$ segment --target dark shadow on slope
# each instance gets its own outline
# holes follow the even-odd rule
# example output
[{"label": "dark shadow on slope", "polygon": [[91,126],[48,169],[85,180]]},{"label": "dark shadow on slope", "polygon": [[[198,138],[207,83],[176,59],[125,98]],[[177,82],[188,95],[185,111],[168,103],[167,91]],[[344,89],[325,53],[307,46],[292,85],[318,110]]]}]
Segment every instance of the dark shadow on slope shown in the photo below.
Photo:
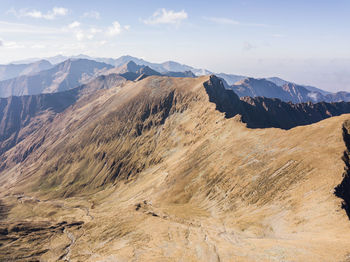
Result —
[{"label": "dark shadow on slope", "polygon": [[[10,207],[5,205],[3,201],[0,198],[0,221],[6,219],[8,215],[10,208]],[[0,233],[1,235],[1,230]]]},{"label": "dark shadow on slope", "polygon": [[342,206],[342,207],[346,212],[350,220],[350,133],[349,135],[350,122],[346,121],[343,125],[343,138],[346,146],[346,150],[344,152],[342,159],[343,160],[345,164],[342,182],[336,187],[335,188],[334,194],[338,197],[342,199],[343,199]]},{"label": "dark shadow on slope", "polygon": [[209,101],[215,103],[218,111],[225,113],[225,118],[231,118],[238,114],[242,115],[242,121],[250,128],[268,128],[272,127],[284,129],[289,129],[298,126],[311,124],[333,116],[338,116],[345,113],[350,113],[350,103],[346,102],[330,103],[322,102],[314,104],[312,103],[302,103],[296,104],[284,102],[278,99],[259,97],[254,98],[248,97],[239,98],[234,92],[235,91],[225,89],[222,80],[213,75],[204,85],[209,97]]},{"label": "dark shadow on slope", "polygon": [[[112,87],[119,86],[124,83],[126,79],[116,74],[111,74],[106,76],[103,75],[96,78],[88,83],[63,92],[41,94],[37,95],[15,96],[4,98],[0,98],[0,155],[10,149],[21,141],[25,136],[19,137],[19,134],[22,129],[32,123],[33,119],[47,111],[53,112],[44,120],[51,121],[55,115],[62,112],[77,102],[81,97],[102,89],[107,89]],[[33,132],[38,128],[36,124],[30,131],[27,130],[26,136],[30,135]],[[0,160],[0,172],[3,167]],[[32,150],[30,150],[24,154],[31,153]]]}]

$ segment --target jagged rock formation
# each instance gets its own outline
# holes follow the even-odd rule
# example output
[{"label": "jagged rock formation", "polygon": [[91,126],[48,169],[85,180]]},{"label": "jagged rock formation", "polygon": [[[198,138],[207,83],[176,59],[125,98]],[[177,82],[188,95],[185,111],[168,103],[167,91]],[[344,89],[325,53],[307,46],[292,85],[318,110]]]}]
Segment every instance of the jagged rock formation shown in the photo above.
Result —
[{"label": "jagged rock formation", "polygon": [[211,81],[205,84],[206,89],[209,95],[209,99],[217,105],[217,109],[221,112],[225,112],[227,118],[231,118],[238,114],[242,115],[242,121],[246,123],[249,128],[263,128],[274,127],[288,129],[298,126],[314,123],[326,118],[340,115],[346,113],[350,113],[350,103],[346,102],[332,103],[321,102],[316,104],[310,103],[300,103],[296,104],[284,102],[278,99],[272,99],[261,97],[242,97],[240,101],[239,97],[231,90],[226,90],[222,81],[213,75]]},{"label": "jagged rock formation", "polygon": [[335,195],[342,199],[343,199],[342,207],[346,212],[350,220],[350,157],[349,159],[350,151],[350,133],[349,135],[350,121],[348,120],[344,123],[343,128],[343,138],[346,146],[346,150],[344,151],[343,160],[345,165],[342,182],[335,188]]},{"label": "jagged rock formation", "polygon": [[[57,115],[47,124],[1,155],[1,163],[6,164],[0,175],[0,197],[2,210],[7,210],[1,220],[0,259],[64,260],[79,261],[123,260],[148,261],[258,261],[288,260],[301,261],[345,261],[350,251],[350,223],[345,211],[341,208],[342,200],[332,193],[343,180],[344,163],[341,158],[346,147],[343,138],[342,126],[350,115],[333,117],[314,124],[285,130],[277,128],[251,129],[246,126],[258,121],[252,112],[267,117],[271,108],[287,107],[287,103],[271,99],[252,99],[258,108],[251,112],[247,109],[255,106],[241,99],[232,91],[224,88],[221,80],[216,77],[180,78],[150,76],[137,82],[129,81],[120,86],[89,93]],[[292,112],[314,112],[317,107],[306,104],[287,108]],[[25,159],[18,161],[18,155],[32,147],[45,135],[45,140],[30,151]],[[26,235],[11,230],[25,220]],[[31,233],[34,229],[40,229],[37,237]],[[304,119],[314,119],[306,113]],[[265,111],[259,108],[265,104]],[[277,119],[277,124],[285,123]]]}]

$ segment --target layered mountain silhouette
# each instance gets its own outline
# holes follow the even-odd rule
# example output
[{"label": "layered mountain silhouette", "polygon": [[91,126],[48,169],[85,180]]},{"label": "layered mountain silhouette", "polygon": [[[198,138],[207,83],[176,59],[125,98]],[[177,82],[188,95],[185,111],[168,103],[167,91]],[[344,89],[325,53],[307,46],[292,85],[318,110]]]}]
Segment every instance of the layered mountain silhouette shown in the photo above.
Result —
[{"label": "layered mountain silhouette", "polygon": [[40,60],[32,63],[26,64],[16,64],[0,65],[0,81],[9,79],[24,75],[28,75],[40,72],[41,71],[46,70],[52,68],[52,64],[46,60]]},{"label": "layered mountain silhouette", "polygon": [[[53,93],[67,90],[90,81],[100,75],[118,74],[128,80],[134,81],[136,79],[154,75],[163,75],[175,77],[196,77],[191,71],[179,72],[167,71],[160,73],[145,65],[138,65],[132,61],[129,61],[118,67],[114,67],[108,64],[85,59],[69,59],[54,66],[50,69],[26,75],[22,75],[8,80],[0,81],[0,97],[19,96],[46,93]],[[30,68],[34,68],[32,64]]]},{"label": "layered mountain silhouette", "polygon": [[319,102],[323,101],[327,102],[331,102],[350,101],[350,93],[346,92],[342,92],[332,93],[321,90],[317,88],[306,86],[298,85],[294,83],[285,81],[281,79],[275,78],[265,79],[245,78],[241,80],[230,86],[228,84],[226,87],[233,90],[241,97],[247,96],[254,97],[258,97],[277,98],[287,102],[299,103],[306,102]]},{"label": "layered mountain silhouette", "polygon": [[[215,73],[215,75],[223,79],[227,84],[227,88],[235,90],[239,96],[262,96],[270,98],[278,98],[286,102],[290,101],[294,103],[307,102],[331,102],[350,101],[350,96],[348,92],[341,92],[333,93],[310,86],[296,84],[277,77],[271,77],[264,79],[256,79],[240,75],[220,73]],[[200,69],[172,61],[168,61],[163,63],[152,63],[139,58],[127,55],[115,59],[111,58],[104,58],[92,57],[83,54],[70,57],[60,55],[46,58],[46,60],[53,64],[61,63],[69,59],[85,59],[107,64],[115,68],[119,68],[131,62],[139,66],[147,67],[155,71],[144,75],[153,75],[160,74],[178,77],[189,77],[214,74],[213,72],[206,69]],[[129,76],[126,77],[131,80],[141,76],[137,72],[136,76],[134,70],[130,70]],[[22,61],[14,62],[14,64],[22,63],[33,63],[41,59],[29,59]]]},{"label": "layered mountain silhouette", "polygon": [[169,71],[168,71],[161,73],[154,70],[148,66],[142,65],[137,65],[134,61],[130,61],[118,67],[111,69],[110,70],[106,72],[106,74],[113,73],[119,74],[121,76],[127,79],[132,81],[136,80],[140,80],[140,76],[142,78],[149,76],[159,76],[164,75],[162,76],[181,77],[196,77],[193,73],[192,71],[179,72]]},{"label": "layered mountain silhouette", "polygon": [[81,59],[75,60],[70,59],[60,63],[49,69],[28,75],[22,75],[18,77],[2,81],[0,81],[0,97],[19,96],[46,93],[52,93],[67,90],[88,82],[108,69],[112,68],[112,65],[97,62],[90,60]]}]

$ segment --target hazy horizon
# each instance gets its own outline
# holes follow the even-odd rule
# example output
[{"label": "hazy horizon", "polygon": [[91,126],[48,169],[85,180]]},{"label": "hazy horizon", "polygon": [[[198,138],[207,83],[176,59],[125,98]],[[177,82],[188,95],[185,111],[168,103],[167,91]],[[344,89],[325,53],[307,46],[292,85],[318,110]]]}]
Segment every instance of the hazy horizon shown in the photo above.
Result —
[{"label": "hazy horizon", "polygon": [[60,54],[68,56],[84,54],[95,57],[109,57],[114,58],[124,55],[131,55],[152,62],[162,62],[171,60],[198,68],[205,68],[211,71],[258,77],[270,77],[275,76],[298,83],[308,85],[331,91],[350,91],[350,37],[348,33],[350,4],[348,1],[290,1],[286,2],[264,1],[218,1],[214,3],[207,1],[175,1],[148,1],[146,6],[138,8],[142,1],[104,1],[100,2],[86,1],[82,4],[72,1],[14,1],[5,0],[1,2],[0,21],[0,63],[5,64],[13,61],[36,57],[48,57]]}]

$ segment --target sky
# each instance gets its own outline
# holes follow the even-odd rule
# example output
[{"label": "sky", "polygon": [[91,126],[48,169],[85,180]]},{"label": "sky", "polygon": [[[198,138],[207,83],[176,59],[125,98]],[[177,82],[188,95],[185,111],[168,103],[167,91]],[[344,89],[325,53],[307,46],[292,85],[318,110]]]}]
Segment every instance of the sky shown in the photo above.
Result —
[{"label": "sky", "polygon": [[91,56],[116,58],[123,55],[131,55],[153,62],[162,62],[172,60],[199,68],[205,68],[211,71],[245,75],[255,77],[277,76],[297,83],[312,85],[329,91],[350,90],[350,0],[292,0],[241,0],[191,1],[180,0],[174,1],[162,0],[101,0],[97,1],[59,0],[0,0],[0,63],[4,64],[12,61],[35,57],[50,57],[58,54],[69,55],[87,54]]}]

